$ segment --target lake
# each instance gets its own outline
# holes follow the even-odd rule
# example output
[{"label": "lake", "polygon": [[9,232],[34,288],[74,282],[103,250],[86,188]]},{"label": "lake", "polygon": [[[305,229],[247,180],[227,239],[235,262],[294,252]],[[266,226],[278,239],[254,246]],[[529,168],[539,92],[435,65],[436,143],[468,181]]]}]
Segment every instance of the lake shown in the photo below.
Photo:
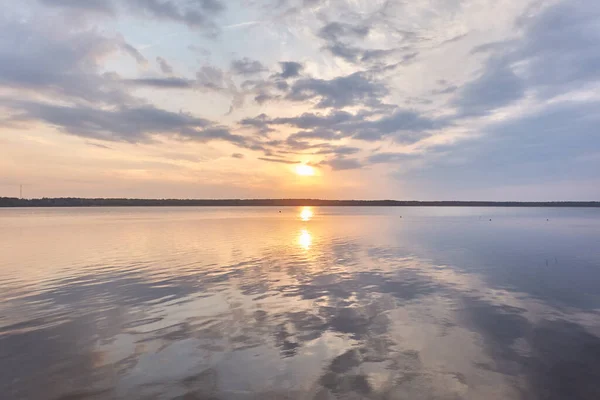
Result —
[{"label": "lake", "polygon": [[243,208],[118,208],[0,209],[0,398],[5,399],[212,399],[412,399],[600,399],[600,209],[572,208]]}]

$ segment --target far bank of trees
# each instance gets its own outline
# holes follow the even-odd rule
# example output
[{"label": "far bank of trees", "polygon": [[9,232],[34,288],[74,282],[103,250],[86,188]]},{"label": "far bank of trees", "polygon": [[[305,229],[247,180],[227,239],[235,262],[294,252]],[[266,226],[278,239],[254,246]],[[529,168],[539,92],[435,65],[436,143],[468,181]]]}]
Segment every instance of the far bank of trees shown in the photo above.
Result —
[{"label": "far bank of trees", "polygon": [[117,198],[52,198],[24,199],[4,197],[0,197],[0,207],[129,207],[133,206],[154,207],[181,206],[262,206],[282,207],[291,206],[365,206],[388,207],[515,207],[600,207],[600,202],[591,201],[585,202],[502,202],[480,201],[408,201],[386,200],[330,200],[308,199],[139,199]]}]

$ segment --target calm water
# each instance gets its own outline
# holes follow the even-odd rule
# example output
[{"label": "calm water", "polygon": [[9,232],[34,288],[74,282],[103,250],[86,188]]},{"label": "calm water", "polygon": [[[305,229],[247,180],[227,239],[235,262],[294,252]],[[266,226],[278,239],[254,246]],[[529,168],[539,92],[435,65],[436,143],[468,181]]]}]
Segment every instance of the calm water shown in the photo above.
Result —
[{"label": "calm water", "polygon": [[94,209],[0,209],[0,399],[321,399],[600,399],[600,209],[376,208],[102,208]]}]

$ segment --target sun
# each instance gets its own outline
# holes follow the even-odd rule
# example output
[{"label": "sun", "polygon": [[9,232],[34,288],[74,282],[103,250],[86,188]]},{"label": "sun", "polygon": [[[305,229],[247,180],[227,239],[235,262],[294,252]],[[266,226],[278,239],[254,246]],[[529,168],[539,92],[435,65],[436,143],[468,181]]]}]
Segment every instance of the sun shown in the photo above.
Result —
[{"label": "sun", "polygon": [[316,172],[315,173],[315,168],[305,164],[301,164],[296,166],[295,171],[297,175],[304,176],[314,176]]}]

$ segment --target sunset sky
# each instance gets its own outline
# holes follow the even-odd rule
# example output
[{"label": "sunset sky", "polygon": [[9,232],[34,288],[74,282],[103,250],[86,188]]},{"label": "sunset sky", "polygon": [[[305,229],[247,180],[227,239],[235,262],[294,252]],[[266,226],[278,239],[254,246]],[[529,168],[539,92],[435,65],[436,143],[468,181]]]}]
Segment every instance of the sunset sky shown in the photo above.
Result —
[{"label": "sunset sky", "polygon": [[469,200],[600,200],[600,0],[408,0],[0,0],[0,196],[18,196],[21,183],[26,197],[263,198],[311,197],[332,199]]}]

